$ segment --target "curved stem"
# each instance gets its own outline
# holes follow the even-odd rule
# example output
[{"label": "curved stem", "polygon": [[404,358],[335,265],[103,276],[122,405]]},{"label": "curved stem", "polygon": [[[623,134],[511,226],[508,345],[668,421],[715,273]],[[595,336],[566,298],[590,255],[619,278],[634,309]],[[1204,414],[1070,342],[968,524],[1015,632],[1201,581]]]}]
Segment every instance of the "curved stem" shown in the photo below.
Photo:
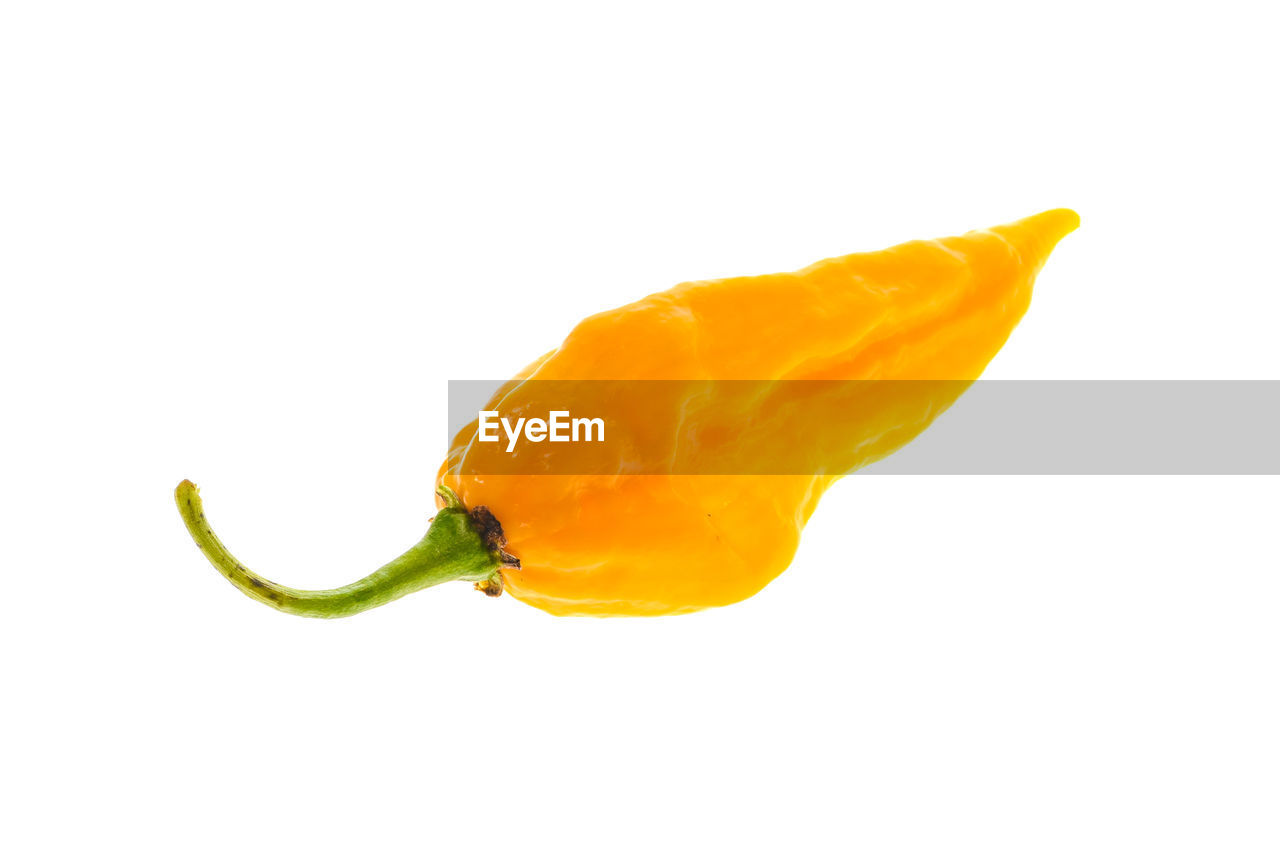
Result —
[{"label": "curved stem", "polygon": [[373,608],[413,592],[451,580],[472,581],[487,592],[502,591],[499,570],[503,560],[502,551],[486,540],[485,532],[479,529],[462,503],[452,491],[443,486],[439,490],[447,505],[437,513],[423,539],[407,552],[359,581],[336,589],[316,591],[299,590],[276,584],[248,569],[229,552],[214,533],[205,516],[196,485],[185,479],[174,491],[179,510],[193,539],[214,567],[246,595],[283,612],[301,616],[325,618],[345,617]]}]

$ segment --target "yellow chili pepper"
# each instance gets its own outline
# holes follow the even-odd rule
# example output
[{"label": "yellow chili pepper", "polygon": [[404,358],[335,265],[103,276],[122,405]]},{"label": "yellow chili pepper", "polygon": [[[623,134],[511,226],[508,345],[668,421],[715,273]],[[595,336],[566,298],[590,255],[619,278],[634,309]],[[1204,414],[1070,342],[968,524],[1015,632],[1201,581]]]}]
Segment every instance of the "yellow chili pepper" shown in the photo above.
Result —
[{"label": "yellow chili pepper", "polygon": [[[858,398],[858,430],[814,434],[815,423],[793,424],[780,415],[772,433],[793,431],[796,462],[819,474],[628,474],[628,452],[661,456],[687,432],[701,430],[700,452],[730,459],[755,447],[708,422],[760,416],[748,394],[734,409],[670,418],[676,400],[655,416],[645,399],[613,408],[637,429],[630,442],[612,446],[599,474],[486,474],[474,422],[457,434],[439,474],[439,511],[420,544],[375,573],[346,587],[325,591],[299,591],[262,579],[231,556],[208,527],[195,486],[184,480],[175,495],[189,530],[210,561],[245,594],[285,612],[314,617],[348,616],[445,580],[467,580],[493,596],[503,591],[555,615],[656,615],[684,613],[740,601],[759,591],[790,564],[805,524],[825,490],[838,478],[893,452],[916,436],[964,389],[964,383],[889,384],[896,391]],[[886,250],[828,259],[794,273],[687,283],[582,321],[559,348],[533,363],[499,391],[494,399],[517,409],[537,399],[539,381],[622,380],[976,380],[1026,311],[1036,275],[1059,240],[1079,225],[1075,212],[1059,209],[959,237],[905,243]],[[834,411],[854,405],[849,397],[834,393],[816,403]]]}]

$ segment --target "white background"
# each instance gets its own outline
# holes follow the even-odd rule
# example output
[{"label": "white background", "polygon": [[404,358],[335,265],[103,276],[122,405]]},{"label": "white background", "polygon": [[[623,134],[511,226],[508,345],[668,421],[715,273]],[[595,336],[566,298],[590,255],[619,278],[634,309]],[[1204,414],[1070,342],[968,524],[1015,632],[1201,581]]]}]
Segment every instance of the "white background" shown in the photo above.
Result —
[{"label": "white background", "polygon": [[1083,215],[1044,271],[1031,311],[986,375],[995,378],[1280,378],[1275,28],[1262,3],[553,3],[11,2],[0,11],[0,354],[3,366],[3,740],[0,839],[9,851],[853,850],[875,852],[1275,851],[1280,844],[1280,588],[1276,478],[850,478],[824,498],[791,569],[752,601],[689,617],[649,620],[554,619],[507,597],[493,602],[458,583],[337,623],[291,619],[245,599],[205,564],[171,506],[173,485],[195,478],[224,540],[254,568],[295,587],[345,584],[421,536],[443,447],[447,379],[504,377],[555,345],[579,318],[688,279],[789,270],[831,255],[965,231],[1064,205]]}]

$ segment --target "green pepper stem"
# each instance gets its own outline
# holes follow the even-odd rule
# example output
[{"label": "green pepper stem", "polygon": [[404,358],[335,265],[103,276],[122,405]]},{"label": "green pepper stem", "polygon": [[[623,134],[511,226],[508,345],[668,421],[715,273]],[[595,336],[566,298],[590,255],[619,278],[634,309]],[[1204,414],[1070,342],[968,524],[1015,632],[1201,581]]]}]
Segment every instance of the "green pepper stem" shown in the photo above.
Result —
[{"label": "green pepper stem", "polygon": [[331,618],[350,616],[374,608],[413,592],[451,580],[471,581],[493,596],[502,589],[499,571],[505,556],[486,536],[455,494],[443,485],[437,492],[447,501],[431,522],[425,537],[407,552],[359,581],[332,590],[298,590],[273,583],[247,568],[229,552],[214,533],[205,516],[196,485],[187,479],[176,488],[175,498],[188,531],[213,566],[245,595],[283,612],[306,617]]}]

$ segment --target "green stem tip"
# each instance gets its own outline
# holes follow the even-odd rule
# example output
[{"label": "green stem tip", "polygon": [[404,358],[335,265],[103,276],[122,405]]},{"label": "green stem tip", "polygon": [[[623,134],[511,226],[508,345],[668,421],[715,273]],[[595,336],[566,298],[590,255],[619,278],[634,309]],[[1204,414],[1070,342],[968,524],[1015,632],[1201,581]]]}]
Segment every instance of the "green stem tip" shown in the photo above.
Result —
[{"label": "green stem tip", "polygon": [[246,567],[229,552],[214,533],[205,516],[197,486],[186,479],[175,489],[175,498],[186,527],[200,549],[217,570],[247,596],[283,612],[307,617],[332,618],[349,616],[374,608],[413,592],[454,579],[473,582],[477,588],[494,597],[502,592],[502,567],[518,568],[519,561],[502,550],[505,543],[500,525],[484,506],[468,511],[456,494],[445,485],[437,488],[446,505],[434,516],[424,537],[407,552],[359,581],[332,590],[297,590],[269,581]]}]

